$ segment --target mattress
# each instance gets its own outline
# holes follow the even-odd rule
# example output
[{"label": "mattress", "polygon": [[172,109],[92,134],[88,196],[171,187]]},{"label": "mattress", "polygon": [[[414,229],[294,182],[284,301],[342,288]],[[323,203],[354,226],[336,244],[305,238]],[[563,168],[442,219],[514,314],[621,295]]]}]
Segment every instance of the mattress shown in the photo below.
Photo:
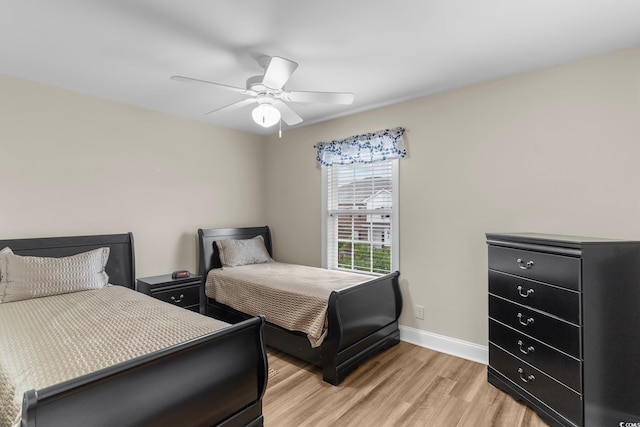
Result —
[{"label": "mattress", "polygon": [[361,274],[276,262],[256,264],[210,270],[205,285],[205,292],[208,297],[239,311],[253,316],[263,314],[267,321],[291,331],[297,331],[306,334],[312,347],[320,346],[327,334],[327,314],[328,302],[331,292],[368,281],[370,278]]},{"label": "mattress", "polygon": [[0,304],[0,426],[19,426],[21,419],[21,409],[24,391],[43,388],[201,336],[225,327],[226,323],[171,305],[121,286],[110,286],[103,288]]}]

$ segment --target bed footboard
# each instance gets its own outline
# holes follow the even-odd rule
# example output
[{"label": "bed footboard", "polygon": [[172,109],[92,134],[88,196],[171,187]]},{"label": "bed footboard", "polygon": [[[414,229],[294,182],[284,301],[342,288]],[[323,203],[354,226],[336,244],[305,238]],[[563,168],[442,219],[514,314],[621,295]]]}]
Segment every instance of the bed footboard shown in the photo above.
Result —
[{"label": "bed footboard", "polygon": [[329,300],[328,319],[328,335],[323,345],[322,357],[323,379],[334,385],[339,384],[349,372],[356,368],[362,361],[377,352],[396,344],[400,341],[398,321],[402,308],[402,300],[399,284],[399,273],[397,271],[367,282],[332,292]]},{"label": "bed footboard", "polygon": [[62,383],[39,390],[28,391],[24,394],[22,427],[127,426],[262,426],[262,400],[267,380],[267,360],[262,334],[264,317],[256,317],[190,341],[165,349]]}]

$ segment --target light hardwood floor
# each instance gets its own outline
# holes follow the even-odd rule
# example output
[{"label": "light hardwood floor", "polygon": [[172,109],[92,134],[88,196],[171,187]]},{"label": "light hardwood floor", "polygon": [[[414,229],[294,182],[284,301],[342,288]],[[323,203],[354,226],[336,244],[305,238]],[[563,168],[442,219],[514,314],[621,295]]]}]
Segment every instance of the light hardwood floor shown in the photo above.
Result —
[{"label": "light hardwood floor", "polygon": [[423,426],[446,427],[538,427],[547,426],[534,412],[489,384],[485,365],[430,350],[407,343],[401,343],[369,360],[348,376],[340,386],[335,387],[323,382],[318,368],[272,349],[268,350],[270,368],[276,371],[270,377],[264,400],[265,427],[309,426]]}]

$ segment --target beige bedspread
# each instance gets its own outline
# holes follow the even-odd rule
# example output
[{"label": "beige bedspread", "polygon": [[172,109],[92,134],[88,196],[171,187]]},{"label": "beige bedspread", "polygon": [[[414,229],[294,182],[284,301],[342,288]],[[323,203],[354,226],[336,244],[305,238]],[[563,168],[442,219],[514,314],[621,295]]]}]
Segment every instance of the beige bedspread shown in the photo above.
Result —
[{"label": "beige bedspread", "polygon": [[333,290],[337,290],[368,281],[369,277],[365,275],[276,262],[210,270],[204,289],[207,296],[244,313],[255,315],[264,314],[267,321],[291,331],[299,331],[306,334],[313,348],[320,346],[327,334],[327,310],[329,296]]},{"label": "beige bedspread", "polygon": [[0,427],[20,425],[23,393],[28,390],[42,388],[164,348],[198,337],[228,325],[224,323],[168,304],[120,286],[110,286],[105,288],[0,304]]}]

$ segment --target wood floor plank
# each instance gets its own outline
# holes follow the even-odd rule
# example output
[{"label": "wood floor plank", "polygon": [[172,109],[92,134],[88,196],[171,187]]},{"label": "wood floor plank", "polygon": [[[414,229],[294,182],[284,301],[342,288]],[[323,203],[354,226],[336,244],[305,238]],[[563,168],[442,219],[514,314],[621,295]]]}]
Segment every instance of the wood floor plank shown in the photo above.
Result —
[{"label": "wood floor plank", "polygon": [[548,426],[533,411],[488,383],[486,366],[481,364],[402,342],[369,360],[348,376],[340,386],[335,387],[323,382],[320,369],[273,349],[268,350],[269,365],[272,370],[263,403],[263,410],[266,427],[311,426],[381,426],[488,427],[543,427]]},{"label": "wood floor plank", "polygon": [[429,386],[417,400],[415,404],[401,417],[396,420],[391,420],[398,425],[416,426],[427,425],[433,420],[446,404],[449,399],[449,394],[455,385],[454,382],[439,375],[431,378]]}]

